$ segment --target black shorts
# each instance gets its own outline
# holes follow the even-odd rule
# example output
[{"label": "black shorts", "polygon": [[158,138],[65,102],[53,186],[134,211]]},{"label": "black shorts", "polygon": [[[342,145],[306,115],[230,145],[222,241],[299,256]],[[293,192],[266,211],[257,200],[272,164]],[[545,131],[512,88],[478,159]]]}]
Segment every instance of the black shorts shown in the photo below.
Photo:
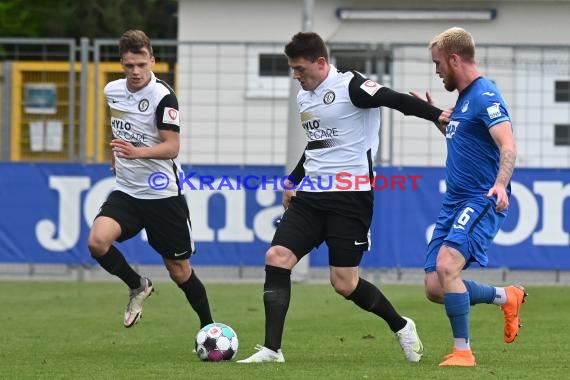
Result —
[{"label": "black shorts", "polygon": [[103,204],[97,216],[104,216],[109,217],[117,221],[121,228],[121,234],[117,241],[121,242],[132,238],[144,228],[146,232],[149,244],[163,257],[176,260],[189,258],[195,252],[194,243],[191,237],[191,225],[188,206],[184,195],[175,196],[161,199],[137,199],[121,191],[115,190],[109,194],[108,198]]},{"label": "black shorts", "polygon": [[291,250],[299,260],[314,248],[325,242],[329,249],[329,262],[330,266],[350,267],[359,265],[363,252],[369,249],[369,232],[372,219],[373,207],[373,191],[304,192],[299,190],[296,196],[292,198],[291,204],[284,214],[278,226],[271,244],[283,246]]}]

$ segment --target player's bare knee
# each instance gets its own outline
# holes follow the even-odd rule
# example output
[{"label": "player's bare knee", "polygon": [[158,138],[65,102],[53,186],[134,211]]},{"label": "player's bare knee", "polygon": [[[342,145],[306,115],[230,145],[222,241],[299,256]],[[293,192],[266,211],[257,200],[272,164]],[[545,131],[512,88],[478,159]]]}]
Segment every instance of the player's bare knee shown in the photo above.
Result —
[{"label": "player's bare knee", "polygon": [[87,241],[88,248],[92,257],[96,258],[105,255],[108,251],[112,243],[107,241],[106,239],[101,239],[100,236],[94,234],[90,234],[88,238],[88,243]]},{"label": "player's bare knee", "polygon": [[425,294],[426,298],[432,302],[437,303],[443,303],[443,290],[441,286],[436,272],[431,272],[427,274],[425,280],[424,278]]},{"label": "player's bare knee", "polygon": [[265,264],[269,265],[282,268],[286,268],[290,269],[296,264],[297,260],[294,254],[288,249],[284,247],[278,246],[272,246],[267,250],[265,258]]},{"label": "player's bare knee", "polygon": [[356,287],[356,284],[349,280],[345,280],[331,275],[330,282],[336,293],[346,298],[347,297],[351,294],[352,294]]},{"label": "player's bare knee", "polygon": [[332,285],[336,293],[344,297],[345,298],[349,296],[354,290],[354,288],[345,284],[335,284],[333,283]]},{"label": "player's bare knee", "polygon": [[184,260],[165,260],[165,265],[168,271],[170,278],[177,284],[181,284],[185,282],[190,278],[191,274],[191,269],[188,261]]},{"label": "player's bare knee", "polygon": [[440,265],[439,266],[439,262],[438,265],[436,269],[437,275],[440,280],[440,281],[444,281],[449,278],[454,274],[454,272],[451,267],[448,266],[444,264]]},{"label": "player's bare knee", "polygon": [[443,299],[441,294],[439,293],[441,292],[435,291],[436,290],[430,288],[426,288],[425,291],[425,295],[428,300],[435,303],[443,303]]}]

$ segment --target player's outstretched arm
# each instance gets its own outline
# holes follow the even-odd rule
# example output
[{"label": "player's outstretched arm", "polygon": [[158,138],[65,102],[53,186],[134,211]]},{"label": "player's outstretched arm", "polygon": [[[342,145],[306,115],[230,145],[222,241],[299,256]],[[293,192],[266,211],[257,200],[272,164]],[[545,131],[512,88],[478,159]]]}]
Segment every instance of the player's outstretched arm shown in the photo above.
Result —
[{"label": "player's outstretched arm", "polygon": [[[446,134],[446,127],[450,120],[452,112],[453,112],[453,108],[447,108],[449,109],[444,109],[438,120],[438,122],[434,123],[440,132],[445,136]],[[427,90],[425,94],[426,96],[425,100],[417,91],[410,91],[409,94],[414,97],[422,100],[426,102],[431,105],[435,106],[433,99]]]},{"label": "player's outstretched arm", "polygon": [[356,107],[363,108],[373,108],[385,106],[399,111],[406,115],[413,115],[433,122],[438,123],[443,111],[427,102],[407,94],[398,92],[363,77],[361,74],[354,72],[354,76],[349,83],[349,94],[351,101]]}]

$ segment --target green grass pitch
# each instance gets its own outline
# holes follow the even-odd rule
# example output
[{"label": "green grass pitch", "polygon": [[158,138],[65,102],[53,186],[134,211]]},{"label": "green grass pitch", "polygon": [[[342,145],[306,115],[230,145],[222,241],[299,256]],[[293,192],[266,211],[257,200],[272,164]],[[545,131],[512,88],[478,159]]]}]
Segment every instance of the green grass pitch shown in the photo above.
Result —
[{"label": "green grass pitch", "polygon": [[[421,363],[408,363],[384,321],[346,301],[325,284],[293,284],[292,300],[286,322],[283,346],[286,364],[250,364],[201,362],[192,351],[199,322],[180,290],[173,283],[156,283],[156,293],[145,302],[143,319],[131,329],[122,327],[122,314],[128,298],[126,286],[118,282],[93,283],[65,282],[0,282],[0,379],[297,379],[555,379],[568,378],[570,369],[566,355],[570,338],[568,323],[570,316],[570,290],[563,287],[528,287],[529,296],[521,312],[524,325],[513,345],[502,342],[502,312],[494,305],[478,305],[472,308],[471,319],[472,348],[479,364],[474,368],[441,368],[437,365],[452,348],[451,332],[443,307],[425,300],[422,286],[406,285],[386,285],[381,288],[401,313],[415,320],[426,351]],[[235,329],[240,341],[238,360],[252,354],[255,343],[263,344],[264,318],[262,299],[262,284],[228,284],[206,283],[215,320],[226,323]]]}]

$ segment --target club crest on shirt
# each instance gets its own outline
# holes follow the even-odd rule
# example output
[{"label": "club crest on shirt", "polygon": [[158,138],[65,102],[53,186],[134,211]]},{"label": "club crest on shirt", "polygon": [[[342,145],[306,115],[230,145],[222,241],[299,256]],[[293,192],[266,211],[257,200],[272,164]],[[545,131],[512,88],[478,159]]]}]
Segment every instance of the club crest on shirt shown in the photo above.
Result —
[{"label": "club crest on shirt", "polygon": [[328,105],[329,104],[330,104],[334,101],[336,96],[335,95],[334,91],[330,90],[326,92],[323,98],[323,102]]},{"label": "club crest on shirt", "polygon": [[459,121],[452,121],[454,120],[450,121],[446,127],[446,138],[448,139],[452,139],[454,134],[455,134],[459,125]]},{"label": "club crest on shirt", "polygon": [[138,107],[138,108],[140,112],[144,112],[148,109],[149,105],[149,101],[147,99],[143,99],[139,102]]}]

